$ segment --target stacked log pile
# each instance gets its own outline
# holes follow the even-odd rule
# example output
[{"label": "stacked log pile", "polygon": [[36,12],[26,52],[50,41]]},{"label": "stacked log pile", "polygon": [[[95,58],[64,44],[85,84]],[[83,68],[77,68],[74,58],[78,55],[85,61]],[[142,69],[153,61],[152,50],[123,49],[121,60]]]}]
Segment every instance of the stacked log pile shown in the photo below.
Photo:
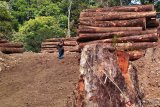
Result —
[{"label": "stacked log pile", "polygon": [[42,41],[41,48],[41,52],[44,53],[52,53],[57,52],[57,46],[59,42],[59,40],[63,40],[64,42],[64,50],[70,52],[76,52],[78,47],[77,46],[77,40],[76,42],[77,38],[73,37],[74,38],[54,38],[46,39],[43,43]]},{"label": "stacked log pile", "polygon": [[84,46],[88,44],[102,43],[107,45],[111,45],[115,47],[119,50],[123,50],[127,51],[130,55],[136,57],[134,58],[132,57],[131,59],[136,59],[145,54],[141,51],[147,48],[156,46],[158,44],[157,41],[158,41],[157,28],[159,26],[159,22],[156,18],[156,12],[153,5],[135,5],[133,6],[126,6],[110,7],[104,8],[88,9],[81,12],[79,22],[79,26],[78,31],[79,37],[77,40],[79,43],[79,49],[83,49]]},{"label": "stacked log pile", "polygon": [[0,39],[0,51],[7,54],[16,53],[23,53],[24,52],[23,45],[22,43],[13,43],[6,41],[8,40]]}]

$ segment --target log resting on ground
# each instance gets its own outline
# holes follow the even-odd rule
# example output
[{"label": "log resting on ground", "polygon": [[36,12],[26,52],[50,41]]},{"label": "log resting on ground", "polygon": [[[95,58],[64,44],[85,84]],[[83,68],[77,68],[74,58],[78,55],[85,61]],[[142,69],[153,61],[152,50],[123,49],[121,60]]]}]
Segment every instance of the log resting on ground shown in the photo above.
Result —
[{"label": "log resting on ground", "polygon": [[23,53],[24,51],[24,49],[22,48],[12,48],[0,47],[0,51],[7,54],[14,53]]},{"label": "log resting on ground", "polygon": [[[75,41],[64,41],[64,46],[76,46],[77,44],[77,42]],[[42,46],[49,45],[58,45],[59,42],[44,42],[43,41]]]},{"label": "log resting on ground", "polygon": [[23,48],[23,44],[21,43],[0,43],[0,47],[10,47],[19,48]]},{"label": "log resting on ground", "polygon": [[81,33],[79,34],[79,38],[76,40],[79,42],[85,42],[95,40],[107,39],[112,38],[115,36],[118,37],[132,36],[135,35],[142,35],[154,33],[157,33],[157,29],[150,29],[152,30],[138,31],[131,31],[127,32],[123,31],[117,32],[103,33]]},{"label": "log resting on ground", "polygon": [[[149,48],[155,47],[160,44],[157,42],[138,42],[140,43],[136,42],[138,43],[95,43],[98,44],[103,44],[107,46],[112,46],[116,48],[118,50],[130,51],[137,50],[143,50]],[[93,42],[87,42],[85,43],[79,43],[79,48],[80,50],[84,48],[84,46],[92,44],[96,44]]]},{"label": "log resting on ground", "polygon": [[4,39],[0,39],[0,44],[3,43],[7,43],[8,41]]},{"label": "log resting on ground", "polygon": [[94,43],[119,43],[134,42],[156,42],[158,40],[158,36],[157,33],[154,33],[152,34],[139,35],[135,35],[126,37],[116,37],[116,36],[112,38],[108,39],[100,40],[91,41]]},{"label": "log resting on ground", "polygon": [[59,40],[68,41],[76,41],[77,37],[72,37],[70,38],[54,38],[46,39],[45,42],[59,42]]},{"label": "log resting on ground", "polygon": [[142,31],[142,27],[98,27],[86,26],[80,25],[78,31],[80,33],[104,33],[111,32],[126,31]]},{"label": "log resting on ground", "polygon": [[94,21],[90,20],[86,21],[80,21],[80,24],[83,25],[97,27],[143,27],[143,29],[146,29],[146,19],[144,18],[140,18],[136,19],[126,20],[122,20],[108,21]]},{"label": "log resting on ground", "polygon": [[150,11],[154,11],[154,5],[149,5],[151,4],[147,5],[139,5],[125,6],[120,6],[110,7],[102,8],[88,9],[84,10],[84,12],[106,12],[110,11],[125,12],[145,12],[146,10],[146,12]]},{"label": "log resting on ground", "polygon": [[[153,12],[125,12],[127,13],[123,12],[104,12],[106,13],[100,12],[91,12],[93,13],[87,12],[89,13],[85,12],[86,13],[82,12],[81,13],[80,21],[86,21],[90,20],[97,21],[101,21],[116,20],[120,20],[129,19],[142,18],[146,17],[147,18],[156,17],[156,11],[151,11]],[[84,16],[86,17],[82,17],[82,15]]]},{"label": "log resting on ground", "polygon": [[129,60],[132,61],[134,61],[140,59],[140,58],[145,56],[145,51],[143,50],[136,50],[132,51],[129,51],[127,52],[129,56]]},{"label": "log resting on ground", "polygon": [[111,47],[109,47],[105,45],[96,44],[94,45],[87,45],[83,50],[81,54],[80,69],[80,78],[77,86],[76,101],[76,107],[126,107],[130,106],[135,107],[140,107],[142,106],[142,102],[140,98],[139,89],[136,75],[136,69],[129,63],[129,59],[126,53],[122,52],[118,52],[116,51]]}]

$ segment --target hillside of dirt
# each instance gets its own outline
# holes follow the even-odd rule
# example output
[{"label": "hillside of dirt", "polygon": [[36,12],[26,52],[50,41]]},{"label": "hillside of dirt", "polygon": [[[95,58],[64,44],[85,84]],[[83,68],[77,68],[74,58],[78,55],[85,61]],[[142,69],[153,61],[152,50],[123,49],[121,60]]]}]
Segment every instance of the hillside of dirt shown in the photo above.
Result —
[{"label": "hillside of dirt", "polygon": [[[79,59],[80,55],[77,53],[66,53],[64,59],[62,60],[57,59],[57,55],[55,54],[24,52],[26,53],[20,54],[13,54],[7,55],[0,53],[0,107],[72,107],[71,105],[74,94],[73,92],[75,89],[75,84],[77,83],[79,74]],[[160,49],[156,48],[156,49],[147,49],[145,57],[133,62],[136,67],[138,71],[138,76],[139,84],[142,94],[144,101],[144,107],[160,107]]]}]

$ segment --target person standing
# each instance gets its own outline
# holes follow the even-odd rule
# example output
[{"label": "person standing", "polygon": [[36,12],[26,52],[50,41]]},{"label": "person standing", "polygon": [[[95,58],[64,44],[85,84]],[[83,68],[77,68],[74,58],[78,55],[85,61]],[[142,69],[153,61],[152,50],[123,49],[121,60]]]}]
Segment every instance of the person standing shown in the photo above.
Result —
[{"label": "person standing", "polygon": [[59,40],[59,43],[57,45],[58,53],[59,53],[58,57],[59,59],[63,59],[64,57],[64,41],[63,40]]}]

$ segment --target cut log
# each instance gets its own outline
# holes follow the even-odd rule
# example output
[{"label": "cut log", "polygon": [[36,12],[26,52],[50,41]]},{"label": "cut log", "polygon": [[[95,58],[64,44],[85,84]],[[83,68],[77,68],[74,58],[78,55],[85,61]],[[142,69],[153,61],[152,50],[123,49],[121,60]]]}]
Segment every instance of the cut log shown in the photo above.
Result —
[{"label": "cut log", "polygon": [[80,25],[78,31],[80,33],[104,33],[111,32],[126,31],[142,31],[142,27],[98,27],[84,26]]},{"label": "cut log", "polygon": [[59,40],[68,41],[76,41],[77,37],[73,37],[71,38],[54,38],[46,39],[45,42],[59,42]]},{"label": "cut log", "polygon": [[[64,41],[64,46],[76,46],[77,44],[77,42],[75,41]],[[42,46],[49,45],[58,45],[59,42],[44,42],[43,41]]]},{"label": "cut log", "polygon": [[14,53],[23,53],[24,51],[24,49],[22,48],[7,48],[3,47],[5,48],[1,47],[0,46],[0,51],[7,54]]},{"label": "cut log", "polygon": [[0,44],[3,43],[7,43],[8,41],[4,39],[0,39]]},{"label": "cut log", "polygon": [[54,53],[56,51],[52,50],[41,50],[41,53]]},{"label": "cut log", "polygon": [[151,20],[147,20],[146,23],[146,27],[149,28],[157,28],[159,25],[159,19],[149,19]]},{"label": "cut log", "polygon": [[107,8],[109,7],[103,8],[88,9],[84,10],[84,12],[106,12],[110,11],[125,12],[143,12],[154,11],[154,5],[134,5],[130,6],[119,6],[111,7]]},{"label": "cut log", "polygon": [[121,12],[123,13],[119,12],[104,12],[106,13],[100,12],[91,12],[93,13],[86,12],[82,12],[81,14],[80,21],[89,21],[87,20],[101,21],[116,20],[132,19],[138,18],[142,18],[146,17],[147,18],[156,17],[156,11],[151,11],[153,12],[125,12],[127,13]]},{"label": "cut log", "polygon": [[19,48],[23,48],[23,44],[21,43],[2,43],[1,42],[0,47],[10,47]]},{"label": "cut log", "polygon": [[[143,50],[149,48],[156,47],[158,44],[158,42],[141,42],[139,43],[97,43],[100,44],[104,44],[108,46],[112,46],[116,48],[118,50],[132,51],[135,50]],[[79,43],[79,48],[81,51],[84,47],[84,46],[92,44],[95,44],[95,42],[87,42],[85,43]]]},{"label": "cut log", "polygon": [[125,37],[121,37],[117,38],[116,35],[114,38],[101,40],[92,41],[92,42],[97,43],[119,43],[134,42],[154,42],[158,41],[158,37],[157,33],[153,33],[153,34],[137,35]]},{"label": "cut log", "polygon": [[79,34],[79,38],[76,40],[79,42],[85,42],[94,40],[98,40],[112,38],[116,36],[117,37],[123,37],[127,36],[140,35],[148,34],[157,33],[157,29],[150,29],[152,30],[138,31],[134,31],[124,32],[126,31],[117,32],[103,33],[81,33]]},{"label": "cut log", "polygon": [[83,25],[97,27],[143,27],[143,29],[146,29],[146,19],[144,18],[140,18],[138,19],[124,20],[120,20],[116,21],[118,20],[114,21],[89,21],[91,20],[85,21],[80,21],[80,24]]},{"label": "cut log", "polygon": [[108,47],[105,45],[87,45],[83,50],[81,55],[80,68],[80,79],[77,87],[76,102],[76,107],[130,107],[128,106],[136,107],[140,107],[142,106],[142,102],[140,98],[139,91],[139,89],[136,75],[136,71],[129,63],[128,56],[124,52],[118,53],[120,52],[115,52],[113,48],[112,47]]},{"label": "cut log", "polygon": [[140,58],[145,56],[145,51],[143,50],[133,50],[135,51],[131,51],[127,52],[129,56],[129,60],[132,61],[134,61],[140,59]]}]

